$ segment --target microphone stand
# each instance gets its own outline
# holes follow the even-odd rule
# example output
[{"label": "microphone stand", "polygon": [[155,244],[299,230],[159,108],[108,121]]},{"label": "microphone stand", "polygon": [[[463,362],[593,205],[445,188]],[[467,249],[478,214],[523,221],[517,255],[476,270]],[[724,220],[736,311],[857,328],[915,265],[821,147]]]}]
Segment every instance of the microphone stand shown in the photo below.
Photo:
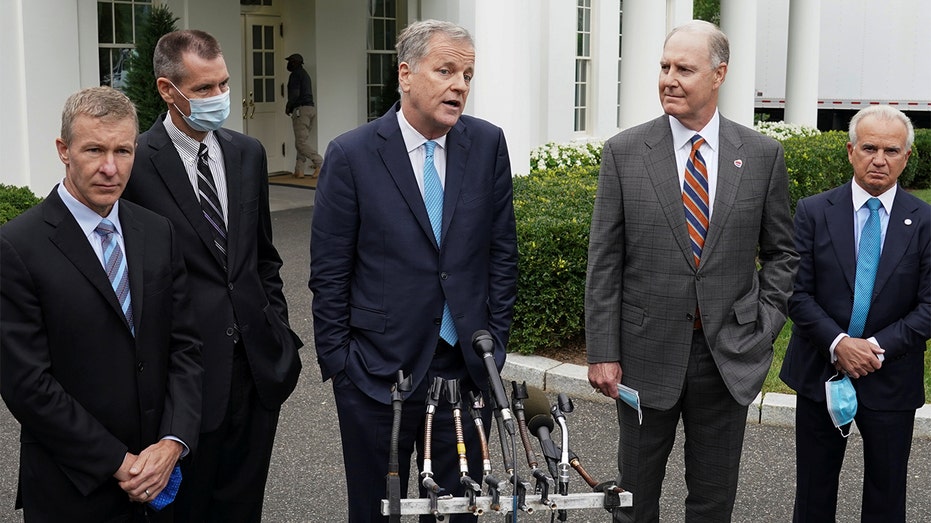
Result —
[{"label": "microphone stand", "polygon": [[[560,425],[562,440],[562,449],[560,461],[557,466],[559,475],[558,484],[558,493],[561,495],[568,495],[569,471],[570,467],[569,458],[569,444],[565,413],[570,413],[574,410],[574,406],[571,400],[563,392],[557,395],[557,402],[551,408],[551,413],[554,418]],[[568,516],[566,510],[559,510],[559,521],[566,521]]]},{"label": "microphone stand", "polygon": [[470,392],[471,403],[468,408],[476,428],[482,453],[483,461],[483,481],[489,488],[489,494],[492,498],[490,508],[495,511],[499,511],[501,507],[500,502],[500,481],[492,475],[492,468],[488,443],[485,433],[481,412],[484,407],[484,401],[481,391],[477,392]]},{"label": "microphone stand", "polygon": [[389,469],[386,479],[386,496],[388,500],[389,523],[400,523],[401,509],[401,488],[399,474],[399,466],[398,453],[403,397],[403,392],[409,392],[411,388],[411,376],[405,378],[402,370],[397,371],[397,381],[391,389],[392,396],[393,419],[391,437],[391,446],[389,456]]},{"label": "microphone stand", "polygon": [[465,488],[465,494],[468,499],[468,510],[476,515],[483,515],[483,510],[477,507],[476,497],[481,495],[481,485],[473,480],[469,475],[467,455],[461,416],[462,405],[458,379],[452,379],[445,382],[446,399],[451,404],[452,408],[459,463],[460,482]]},{"label": "microphone stand", "polygon": [[549,499],[550,486],[554,486],[552,477],[548,475],[538,467],[538,460],[529,437],[523,400],[530,398],[525,381],[520,384],[512,380],[512,400],[519,432],[529,466],[531,470],[531,475],[536,479],[535,492],[540,494],[540,503],[547,506],[552,510],[556,508],[556,503]]},{"label": "microphone stand", "polygon": [[442,377],[436,377],[428,390],[424,433],[424,453],[422,477],[422,485],[427,491],[429,497],[431,512],[437,521],[442,521],[446,518],[438,512],[438,498],[445,490],[437,484],[433,478],[432,463],[432,433],[433,417],[437,407],[442,393],[444,381]]},{"label": "microphone stand", "polygon": [[[517,474],[515,470],[514,459],[512,451],[513,447],[508,443],[513,443],[513,439],[509,442],[508,434],[512,434],[506,430],[505,420],[501,410],[498,407],[494,395],[490,395],[489,399],[494,414],[499,436],[505,470],[509,476],[510,481],[513,486],[514,491],[513,502],[515,508],[530,514],[534,513],[533,508],[526,504],[526,495],[528,490],[532,488],[529,482],[523,481]],[[513,521],[517,521],[517,512],[512,507]]]}]

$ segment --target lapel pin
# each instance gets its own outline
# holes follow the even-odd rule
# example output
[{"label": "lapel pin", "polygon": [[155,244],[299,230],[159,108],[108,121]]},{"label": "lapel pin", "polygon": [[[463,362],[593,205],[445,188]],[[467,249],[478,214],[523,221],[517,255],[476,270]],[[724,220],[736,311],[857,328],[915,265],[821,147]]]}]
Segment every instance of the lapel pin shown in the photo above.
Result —
[{"label": "lapel pin", "polygon": [[904,223],[906,226],[910,226],[912,224],[912,220],[910,219],[906,219],[905,218]]},{"label": "lapel pin", "polygon": [[743,163],[741,159],[736,159],[734,162],[735,167],[739,169],[740,168],[742,167],[742,163]]}]

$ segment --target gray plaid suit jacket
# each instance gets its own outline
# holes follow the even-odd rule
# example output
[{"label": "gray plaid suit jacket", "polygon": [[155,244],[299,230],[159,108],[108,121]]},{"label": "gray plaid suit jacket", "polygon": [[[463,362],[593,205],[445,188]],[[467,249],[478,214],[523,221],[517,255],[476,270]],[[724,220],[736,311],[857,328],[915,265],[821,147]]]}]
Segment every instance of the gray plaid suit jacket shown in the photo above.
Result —
[{"label": "gray plaid suit jacket", "polygon": [[720,146],[715,201],[700,266],[696,269],[692,258],[668,116],[662,116],[616,135],[605,144],[591,229],[586,292],[586,338],[589,363],[620,361],[624,384],[638,390],[643,406],[664,410],[672,407],[680,396],[690,352],[696,306],[700,309],[704,334],[716,364],[733,398],[747,406],[760,390],[772,360],[772,343],[785,323],[787,303],[799,257],[793,247],[787,176],[782,147],[778,142],[722,117],[720,123]]}]

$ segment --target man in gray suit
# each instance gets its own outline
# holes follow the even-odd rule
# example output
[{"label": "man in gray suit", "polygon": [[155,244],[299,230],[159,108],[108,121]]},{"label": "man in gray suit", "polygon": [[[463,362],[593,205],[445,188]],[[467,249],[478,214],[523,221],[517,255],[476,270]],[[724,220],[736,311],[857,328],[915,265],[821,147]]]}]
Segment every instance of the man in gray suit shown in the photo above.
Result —
[{"label": "man in gray suit", "polygon": [[605,144],[591,229],[586,296],[586,336],[590,383],[605,395],[617,400],[619,383],[638,391],[643,417],[639,424],[637,410],[618,400],[620,439],[618,460],[620,485],[634,494],[634,507],[616,510],[615,521],[659,521],[659,499],[665,468],[681,416],[686,432],[686,521],[729,521],[734,504],[747,406],[759,392],[772,360],[772,343],[785,323],[787,302],[798,257],[793,247],[786,167],[780,144],[718,115],[717,95],[727,72],[729,53],[727,37],[713,24],[694,20],[669,32],[660,62],[659,93],[665,115],[616,135]]}]

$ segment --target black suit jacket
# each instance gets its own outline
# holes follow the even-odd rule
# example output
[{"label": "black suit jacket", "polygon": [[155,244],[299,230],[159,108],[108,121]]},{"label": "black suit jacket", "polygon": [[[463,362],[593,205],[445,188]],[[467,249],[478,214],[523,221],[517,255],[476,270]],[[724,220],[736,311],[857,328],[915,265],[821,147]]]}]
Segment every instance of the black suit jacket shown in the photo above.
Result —
[{"label": "black suit jacket", "polygon": [[200,347],[188,310],[187,282],[177,237],[167,220],[128,202],[120,202],[119,215],[122,226],[136,333],[133,337],[103,267],[73,216],[54,189],[47,199],[0,229],[0,393],[21,426],[20,491],[27,515],[35,507],[61,521],[102,521],[116,505],[130,503],[113,477],[128,451],[136,454],[166,435],[177,436],[193,450],[198,440],[201,410],[202,373]]},{"label": "black suit jacket", "polygon": [[272,232],[268,198],[266,151],[258,141],[245,135],[224,129],[215,132],[223,150],[228,191],[228,270],[224,271],[213,246],[213,237],[179,155],[164,126],[162,114],[148,131],[139,135],[134,167],[123,197],[169,218],[178,233],[188,272],[192,309],[204,347],[205,382],[203,432],[215,430],[224,417],[229,397],[233,352],[236,342],[242,339],[260,401],[269,409],[278,409],[295,387],[301,367],[297,350],[303,343],[291,330],[279,272],[282,261],[272,242]]},{"label": "black suit jacket", "polygon": [[[885,351],[882,367],[875,372],[853,381],[860,404],[875,410],[907,410],[919,408],[924,402],[923,359],[927,339],[931,338],[931,207],[900,187],[895,198],[884,241],[869,313],[862,338],[875,337]],[[793,332],[780,375],[781,379],[800,394],[814,401],[825,401],[824,382],[836,372],[830,361],[829,346],[839,333],[846,332],[850,320],[855,286],[856,262],[851,183],[835,189],[801,200],[797,208],[795,222],[796,246],[801,257],[794,293],[789,302],[789,313],[794,323]]]}]

